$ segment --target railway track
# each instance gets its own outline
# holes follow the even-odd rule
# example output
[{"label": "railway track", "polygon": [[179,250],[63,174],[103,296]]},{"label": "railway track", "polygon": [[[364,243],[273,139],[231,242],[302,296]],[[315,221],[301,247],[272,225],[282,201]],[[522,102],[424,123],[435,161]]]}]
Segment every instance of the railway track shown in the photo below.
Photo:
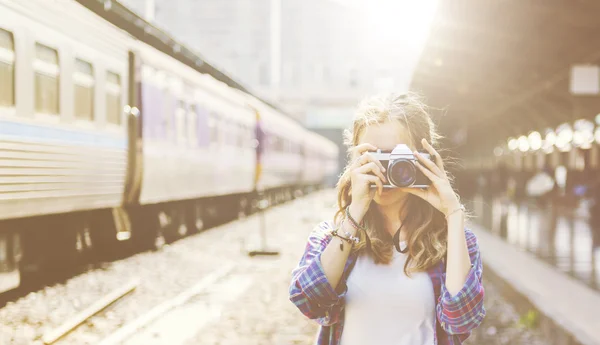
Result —
[{"label": "railway track", "polygon": [[101,312],[115,303],[119,300],[132,293],[139,286],[139,280],[135,279],[110,293],[83,310],[71,318],[67,320],[57,328],[44,335],[42,338],[44,345],[52,345],[56,343],[80,325],[87,320]]},{"label": "railway track", "polygon": [[[116,330],[98,342],[97,345],[149,345],[153,343],[159,344],[172,341],[174,337],[179,337],[183,341],[185,337],[193,337],[194,331],[219,315],[214,311],[224,303],[235,298],[248,287],[252,280],[247,274],[239,273],[229,277],[235,267],[234,263],[220,267],[202,278],[191,286],[172,298],[166,299]],[[66,337],[84,323],[96,318],[100,319],[107,317],[106,311],[117,313],[121,312],[118,302],[125,298],[135,299],[135,291],[140,284],[139,279],[135,279],[112,291],[78,313],[64,321],[60,326],[47,332],[42,338],[42,345],[61,345]],[[188,324],[191,316],[193,320],[193,326]],[[210,308],[205,307],[210,303]],[[69,344],[69,339],[64,342]]]},{"label": "railway track", "polygon": [[[160,336],[161,331],[165,332],[164,327],[161,327],[161,320],[171,317],[177,313],[177,309],[185,309],[188,302],[195,297],[201,294],[206,294],[212,290],[214,293],[214,285],[218,283],[234,269],[234,265],[231,264],[220,268],[209,274],[201,279],[195,284],[182,292],[175,297],[162,302],[154,307],[131,322],[123,326],[101,341],[98,345],[144,344],[149,345],[149,341],[161,341],[168,340]],[[170,327],[166,332],[170,335],[192,330],[194,327],[186,327],[185,322],[189,313],[182,312],[172,320],[181,322],[171,322],[172,325],[180,325],[177,327]],[[152,324],[155,327],[149,328]]]},{"label": "railway track", "polygon": [[[120,248],[117,248],[114,252],[108,256],[104,255],[101,256],[97,255],[92,251],[80,257],[81,261],[66,262],[64,266],[58,267],[47,274],[38,276],[35,280],[29,280],[17,288],[4,292],[0,292],[0,309],[8,304],[26,296],[26,295],[40,291],[47,287],[59,284],[63,284],[70,279],[89,271],[99,269],[103,269],[115,262],[139,254],[144,251],[132,250],[124,245]],[[240,218],[234,219],[230,217],[225,217],[218,221],[212,220],[209,224],[202,228],[202,231],[221,226],[232,221],[236,221]],[[172,244],[172,241],[165,241],[165,237],[159,236],[155,249],[159,250],[164,246]],[[197,235],[193,232],[182,235],[175,240],[181,240],[189,236]],[[237,217],[246,217],[256,213],[256,208],[252,208],[253,213],[240,215]],[[173,225],[168,223],[163,230],[166,232],[166,228]],[[276,203],[270,207],[277,207]]]},{"label": "railway track", "polygon": [[[200,336],[215,325],[222,315],[230,312],[232,301],[240,299],[258,286],[275,271],[281,271],[279,260],[286,253],[273,257],[251,257],[247,254],[260,243],[260,216],[255,214],[242,219],[217,226],[211,229],[164,246],[161,250],[144,252],[105,264],[102,268],[90,270],[61,282],[30,293],[0,308],[0,344],[13,345],[71,345],[124,344],[128,345],[185,344],[185,340]],[[280,250],[281,240],[301,243],[297,239],[305,236],[299,232],[291,238],[279,232],[282,222],[303,223],[306,216],[313,222],[319,203],[314,202],[324,191],[274,207],[264,212],[269,244]],[[123,297],[107,307],[90,308],[106,296],[124,287],[134,276],[139,280],[136,289]],[[86,309],[96,309],[97,313],[82,311]],[[298,259],[294,253],[293,261]]]}]

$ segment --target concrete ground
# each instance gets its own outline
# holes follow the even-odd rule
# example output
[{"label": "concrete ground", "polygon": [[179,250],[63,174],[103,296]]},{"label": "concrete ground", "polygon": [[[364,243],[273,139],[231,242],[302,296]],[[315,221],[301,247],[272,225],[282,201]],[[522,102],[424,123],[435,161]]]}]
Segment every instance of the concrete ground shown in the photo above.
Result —
[{"label": "concrete ground", "polygon": [[[281,345],[287,344],[308,345],[313,343],[318,327],[314,322],[305,318],[288,299],[288,287],[290,280],[290,273],[297,263],[303,251],[308,234],[317,223],[332,216],[334,210],[332,206],[335,201],[335,194],[331,191],[325,191],[272,210],[267,215],[269,244],[280,251],[280,256],[275,258],[248,258],[242,251],[237,258],[238,262],[249,269],[258,263],[276,262],[277,264],[254,272],[254,282],[246,292],[240,295],[238,299],[223,309],[219,320],[197,332],[196,336],[187,341],[186,345],[204,344],[209,345],[243,344],[252,345],[274,344]],[[466,344],[520,344],[537,345],[547,344],[539,330],[533,329],[526,314],[521,316],[500,294],[502,289],[485,280],[487,317],[483,325],[473,334]],[[252,237],[251,233],[245,235]]]}]

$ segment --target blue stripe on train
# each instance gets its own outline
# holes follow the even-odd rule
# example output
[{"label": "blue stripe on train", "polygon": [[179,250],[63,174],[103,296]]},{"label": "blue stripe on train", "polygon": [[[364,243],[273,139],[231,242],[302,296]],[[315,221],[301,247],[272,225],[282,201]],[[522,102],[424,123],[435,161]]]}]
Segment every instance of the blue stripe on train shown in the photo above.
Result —
[{"label": "blue stripe on train", "polygon": [[127,137],[117,138],[113,136],[104,134],[80,132],[79,131],[28,124],[0,120],[0,140],[2,136],[9,136],[39,142],[89,146],[106,148],[127,149]]}]

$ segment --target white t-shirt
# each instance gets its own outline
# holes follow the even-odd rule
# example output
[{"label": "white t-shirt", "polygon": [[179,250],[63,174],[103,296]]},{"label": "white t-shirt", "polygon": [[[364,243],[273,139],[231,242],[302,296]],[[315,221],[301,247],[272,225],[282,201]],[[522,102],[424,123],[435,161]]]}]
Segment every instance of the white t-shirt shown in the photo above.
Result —
[{"label": "white t-shirt", "polygon": [[[434,345],[435,309],[434,292],[430,277],[426,272],[413,273],[409,279],[404,272],[404,265],[408,255],[400,253],[395,250],[392,262],[388,265],[375,263],[369,256],[361,255],[358,259],[347,281],[348,290],[346,295],[345,310],[345,321],[342,334],[341,345]],[[401,248],[406,246],[406,242],[400,242]]]}]

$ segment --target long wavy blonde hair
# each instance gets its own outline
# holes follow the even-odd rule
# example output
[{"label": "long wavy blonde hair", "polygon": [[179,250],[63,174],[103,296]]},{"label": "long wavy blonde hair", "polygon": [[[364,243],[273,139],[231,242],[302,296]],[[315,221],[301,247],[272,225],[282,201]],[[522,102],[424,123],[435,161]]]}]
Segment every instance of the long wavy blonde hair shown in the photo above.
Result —
[{"label": "long wavy blonde hair", "polygon": [[[407,131],[413,147],[419,150],[423,149],[420,141],[423,137],[435,147],[439,138],[426,106],[418,95],[413,93],[398,94],[395,93],[368,98],[361,102],[357,110],[353,123],[353,129],[344,131],[344,141],[350,155],[359,143],[359,139],[366,127],[372,124],[379,124],[392,121],[399,121]],[[408,255],[404,268],[405,273],[409,275],[414,272],[427,271],[445,257],[446,253],[447,234],[445,216],[426,201],[409,193],[402,214],[407,215],[402,220],[403,227],[406,231]],[[359,236],[360,242],[353,247],[353,251],[359,251],[361,255],[370,255],[376,263],[390,264],[393,255],[394,245],[391,237],[384,228],[383,219],[374,202],[372,202],[363,220],[369,239],[361,231]],[[349,157],[349,162],[339,180],[337,185],[338,193],[338,210],[335,215],[335,222],[339,225],[345,216],[344,211],[352,202],[351,194],[350,167],[353,157]],[[370,248],[367,248],[367,239],[370,240]]]}]

